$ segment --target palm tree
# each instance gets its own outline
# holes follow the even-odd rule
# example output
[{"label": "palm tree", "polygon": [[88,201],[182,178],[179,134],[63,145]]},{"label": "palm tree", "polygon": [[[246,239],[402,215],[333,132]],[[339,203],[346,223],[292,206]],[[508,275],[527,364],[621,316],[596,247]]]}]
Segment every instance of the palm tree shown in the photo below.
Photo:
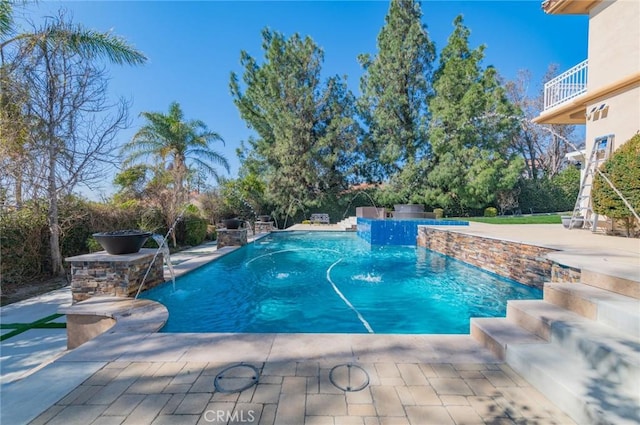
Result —
[{"label": "palm tree", "polygon": [[[178,207],[187,201],[187,194],[185,188],[185,180],[191,171],[201,171],[213,176],[217,181],[220,177],[215,166],[221,166],[229,173],[229,165],[227,159],[221,154],[211,149],[210,144],[218,141],[225,143],[219,134],[209,130],[202,120],[193,120],[185,121],[183,112],[178,102],[171,102],[168,114],[153,112],[142,112],[141,116],[146,119],[147,124],[140,128],[130,141],[123,146],[121,153],[126,156],[123,166],[127,167],[139,161],[147,159],[153,159],[160,164],[160,172],[170,174],[170,184],[167,189],[170,195],[161,201],[167,226],[170,227],[179,216]],[[172,234],[174,247],[176,243],[174,234]]]}]

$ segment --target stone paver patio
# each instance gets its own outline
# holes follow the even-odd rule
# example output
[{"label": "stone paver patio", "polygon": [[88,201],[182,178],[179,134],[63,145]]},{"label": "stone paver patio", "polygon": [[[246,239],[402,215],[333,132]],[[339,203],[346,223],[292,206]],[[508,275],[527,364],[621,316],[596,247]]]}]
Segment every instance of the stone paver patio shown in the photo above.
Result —
[{"label": "stone paver patio", "polygon": [[559,409],[504,364],[482,363],[439,364],[382,362],[361,364],[370,376],[370,385],[358,392],[345,392],[335,387],[329,380],[330,368],[321,362],[277,362],[251,363],[261,371],[259,384],[239,393],[214,392],[215,375],[230,364],[211,362],[116,362],[109,363],[34,420],[31,424],[63,425],[76,424],[235,424],[241,423],[306,425],[339,424],[385,425],[508,424],[574,424]]}]

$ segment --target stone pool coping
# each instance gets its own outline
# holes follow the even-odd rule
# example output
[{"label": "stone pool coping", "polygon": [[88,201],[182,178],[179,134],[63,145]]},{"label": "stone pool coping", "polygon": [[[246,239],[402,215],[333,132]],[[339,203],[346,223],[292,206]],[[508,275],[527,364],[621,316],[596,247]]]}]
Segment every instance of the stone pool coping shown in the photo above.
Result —
[{"label": "stone pool coping", "polygon": [[106,296],[96,296],[87,300],[59,309],[59,313],[67,314],[67,345],[69,349],[73,349],[102,334],[108,334],[132,332],[154,333],[160,330],[165,324],[169,316],[167,308],[163,305],[153,300]]}]

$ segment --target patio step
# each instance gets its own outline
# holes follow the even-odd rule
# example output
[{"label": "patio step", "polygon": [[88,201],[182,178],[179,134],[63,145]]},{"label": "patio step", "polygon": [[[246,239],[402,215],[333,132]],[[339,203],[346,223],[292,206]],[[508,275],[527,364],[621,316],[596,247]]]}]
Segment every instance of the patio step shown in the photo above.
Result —
[{"label": "patio step", "polygon": [[579,424],[637,425],[640,421],[640,399],[637,393],[631,393],[620,384],[592,368],[585,359],[572,354],[553,343],[550,344],[511,345],[506,352],[506,362],[530,383],[561,408]]},{"label": "patio step", "polygon": [[[545,283],[543,300],[516,300],[507,302],[507,318],[474,318],[471,322],[471,335],[506,362],[523,377],[561,408],[579,424],[640,424],[640,301],[636,298],[580,283]],[[630,287],[624,285],[623,292]]]},{"label": "patio step", "polygon": [[505,360],[507,348],[513,345],[536,344],[548,343],[547,341],[517,325],[505,318],[472,318],[470,326],[472,337],[489,349],[501,360]]},{"label": "patio step", "polygon": [[637,280],[632,280],[583,269],[581,271],[581,283],[615,293],[640,300],[640,272],[637,276]]},{"label": "patio step", "polygon": [[640,300],[601,289],[591,286],[578,283],[545,283],[544,290],[544,300],[558,306],[572,311],[582,316],[611,326],[636,337],[640,338]]}]

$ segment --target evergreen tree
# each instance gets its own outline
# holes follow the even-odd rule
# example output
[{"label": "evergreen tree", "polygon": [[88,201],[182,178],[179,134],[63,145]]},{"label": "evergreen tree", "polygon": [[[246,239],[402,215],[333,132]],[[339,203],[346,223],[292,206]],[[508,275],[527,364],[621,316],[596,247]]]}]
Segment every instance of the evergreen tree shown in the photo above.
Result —
[{"label": "evergreen tree", "polygon": [[464,213],[470,209],[481,208],[494,202],[498,193],[513,188],[522,170],[523,160],[508,149],[518,123],[510,117],[515,115],[515,109],[507,100],[504,89],[499,84],[496,69],[489,67],[483,70],[480,65],[483,58],[484,45],[472,51],[468,43],[470,31],[464,26],[462,17],[458,16],[454,21],[454,30],[441,54],[439,66],[435,74],[434,83],[435,94],[429,104],[431,116],[431,139],[433,167],[427,177],[428,186],[424,194],[427,202]]},{"label": "evergreen tree", "polygon": [[241,63],[244,68],[242,88],[236,73],[232,73],[230,87],[234,101],[247,125],[257,133],[257,137],[249,139],[240,158],[249,158],[252,171],[259,170],[267,184],[267,195],[284,211],[295,201],[295,205],[312,205],[320,201],[325,194],[340,192],[345,189],[359,130],[354,118],[355,110],[355,100],[340,77],[332,77],[323,82],[320,77],[323,52],[309,37],[303,38],[296,34],[287,39],[282,34],[265,29],[263,33],[263,48],[265,56],[262,64],[245,52],[241,52]]},{"label": "evergreen tree", "polygon": [[432,66],[435,56],[435,48],[428,35],[425,26],[421,23],[422,14],[420,3],[413,0],[392,0],[383,26],[377,38],[378,52],[374,58],[367,54],[360,55],[358,59],[365,71],[361,81],[362,96],[359,100],[359,110],[369,131],[362,144],[362,154],[367,159],[362,173],[371,180],[381,180],[401,170],[407,164],[415,161],[428,153],[427,123],[427,102],[429,97]]}]

